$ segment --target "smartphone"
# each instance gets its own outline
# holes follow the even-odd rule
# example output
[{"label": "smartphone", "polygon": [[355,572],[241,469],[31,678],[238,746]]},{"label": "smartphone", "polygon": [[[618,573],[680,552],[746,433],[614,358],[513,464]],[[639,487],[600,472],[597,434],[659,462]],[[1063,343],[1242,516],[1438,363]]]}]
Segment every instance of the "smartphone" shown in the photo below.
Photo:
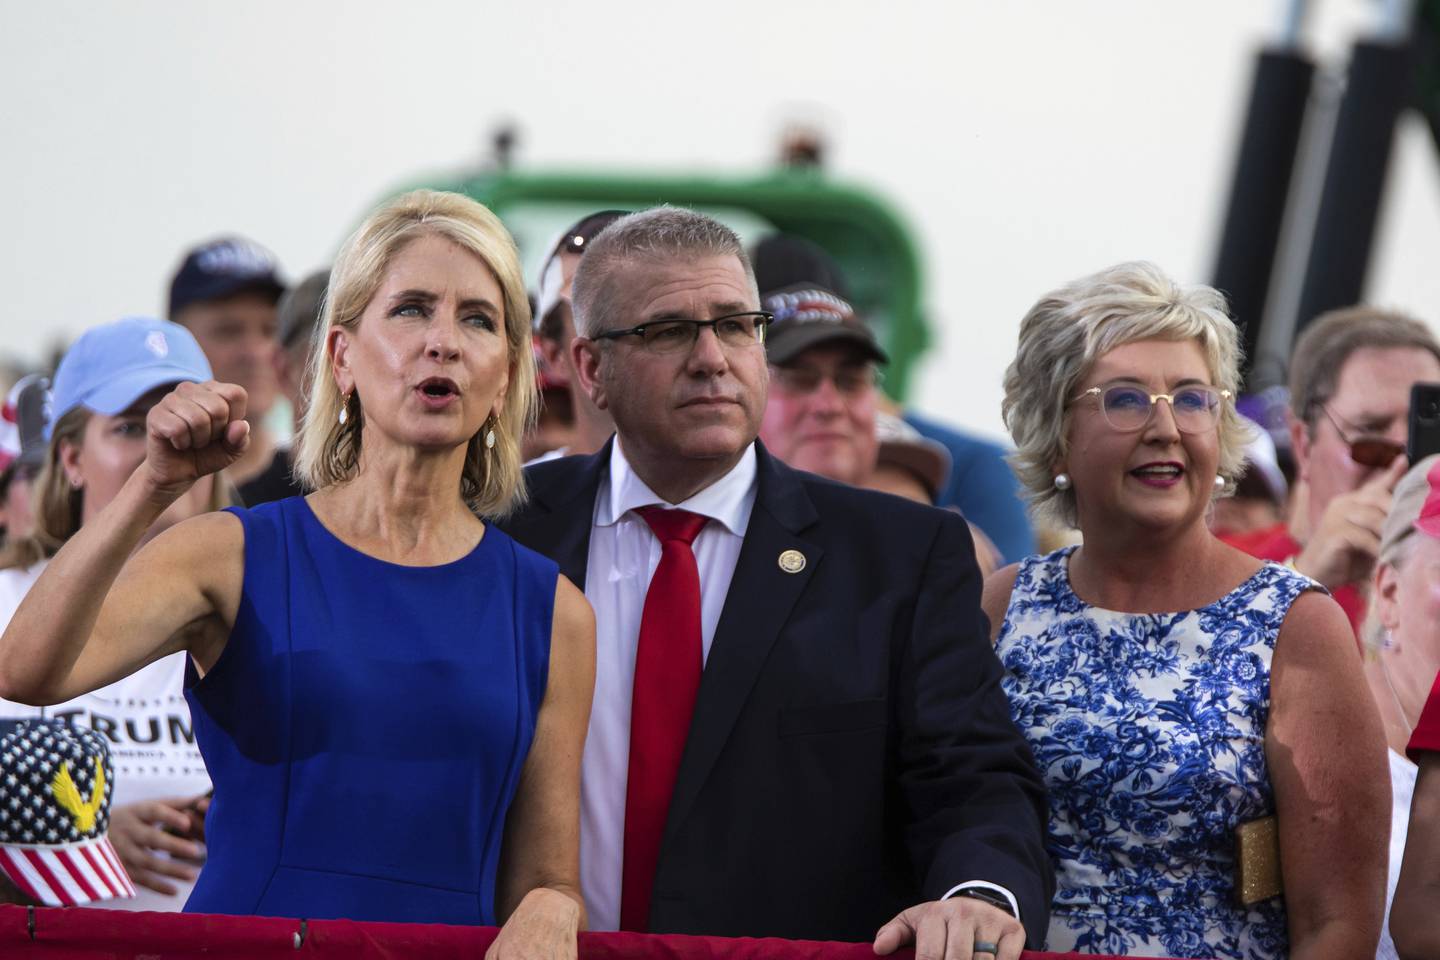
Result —
[{"label": "smartphone", "polygon": [[1408,418],[1407,457],[1412,465],[1433,454],[1440,453],[1440,383],[1415,383],[1411,389]]}]

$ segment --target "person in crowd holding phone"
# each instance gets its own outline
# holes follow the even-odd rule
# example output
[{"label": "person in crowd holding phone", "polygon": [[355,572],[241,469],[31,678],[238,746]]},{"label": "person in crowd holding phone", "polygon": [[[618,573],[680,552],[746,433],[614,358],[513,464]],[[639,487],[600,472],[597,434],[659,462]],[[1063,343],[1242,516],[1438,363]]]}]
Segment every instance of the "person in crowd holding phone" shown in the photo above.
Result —
[{"label": "person in crowd holding phone", "polygon": [[[1389,751],[1392,809],[1387,907],[1396,887],[1405,846],[1417,768],[1406,756],[1406,748],[1440,665],[1440,582],[1440,455],[1431,455],[1415,465],[1397,484],[1390,511],[1382,527],[1370,614],[1364,635],[1366,648],[1365,675],[1382,720]],[[1377,957],[1390,960],[1397,954],[1387,931],[1382,934]]]},{"label": "person in crowd holding phone", "polygon": [[[62,358],[55,377],[48,434],[33,492],[34,511],[30,535],[11,541],[0,555],[0,626],[5,625],[58,551],[82,529],[92,526],[146,460],[146,415],[177,383],[209,381],[212,370],[194,338],[182,327],[158,320],[133,318],[92,328],[81,335]],[[103,904],[125,909],[171,911],[182,910],[204,860],[203,815],[210,781],[195,741],[183,687],[184,656],[177,653],[159,657],[131,674],[44,708],[0,700],[0,717],[16,719],[50,716],[109,738],[116,773],[109,838],[137,887],[137,896]],[[223,473],[201,478],[138,536],[143,544],[183,520],[220,509],[230,503]]]},{"label": "person in crowd holding phone", "polygon": [[[1407,754],[1418,766],[1418,774],[1411,806],[1404,856],[1389,918],[1389,930],[1400,960],[1431,960],[1440,955],[1440,911],[1435,910],[1440,898],[1440,676],[1437,675],[1407,746]],[[1428,526],[1433,526],[1440,536],[1440,520],[1426,518]]]},{"label": "person in crowd holding phone", "polygon": [[210,860],[186,908],[196,912],[504,925],[495,953],[573,957],[584,910],[578,891],[579,768],[593,675],[593,620],[583,597],[546,561],[479,518],[508,511],[520,493],[519,437],[535,403],[528,307],[513,240],[489,210],[459,195],[418,190],[385,203],[344,245],[332,271],[297,462],[310,496],[190,518],[135,551],[149,525],[178,499],[244,453],[248,434],[244,389],[228,383],[183,383],[156,403],[145,420],[145,460],[102,511],[55,555],[0,638],[0,693],[36,703],[55,703],[105,685],[173,652],[188,653],[187,692],[215,794],[206,825]]},{"label": "person in crowd holding phone", "polygon": [[[1355,664],[1354,643],[1342,612],[1314,581],[1274,563],[1263,563],[1218,541],[1205,526],[1209,503],[1230,489],[1243,459],[1245,433],[1232,404],[1238,381],[1238,336],[1219,293],[1207,287],[1181,287],[1150,263],[1124,263],[1042,296],[1022,321],[1018,351],[1005,376],[1004,417],[1017,445],[1016,467],[1036,511],[1080,528],[1084,543],[1008,566],[987,579],[985,599],[1014,715],[1046,777],[1050,800],[1049,850],[1059,869],[1046,949],[1142,956],[1318,960],[1371,955],[1378,937],[1382,912],[1388,792],[1379,720]],[[1238,906],[1236,828],[1275,814],[1285,895]]]},{"label": "person in crowd holding phone", "polygon": [[1401,313],[1361,306],[1326,313],[1307,326],[1292,352],[1290,372],[1291,433],[1298,480],[1305,490],[1304,508],[1287,523],[1264,530],[1226,538],[1227,542],[1259,558],[1286,563],[1324,585],[1344,609],[1358,637],[1365,618],[1367,588],[1375,566],[1382,524],[1389,510],[1394,486],[1409,465],[1404,456],[1411,388],[1415,383],[1440,381],[1440,344],[1424,323]]}]

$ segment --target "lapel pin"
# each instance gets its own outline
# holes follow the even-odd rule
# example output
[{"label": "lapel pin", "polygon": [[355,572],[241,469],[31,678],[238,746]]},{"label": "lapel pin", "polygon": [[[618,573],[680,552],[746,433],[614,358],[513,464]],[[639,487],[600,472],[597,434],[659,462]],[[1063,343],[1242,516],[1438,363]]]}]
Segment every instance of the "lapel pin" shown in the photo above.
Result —
[{"label": "lapel pin", "polygon": [[781,553],[778,559],[779,567],[788,574],[795,574],[801,572],[806,566],[806,557],[798,550],[790,549]]}]

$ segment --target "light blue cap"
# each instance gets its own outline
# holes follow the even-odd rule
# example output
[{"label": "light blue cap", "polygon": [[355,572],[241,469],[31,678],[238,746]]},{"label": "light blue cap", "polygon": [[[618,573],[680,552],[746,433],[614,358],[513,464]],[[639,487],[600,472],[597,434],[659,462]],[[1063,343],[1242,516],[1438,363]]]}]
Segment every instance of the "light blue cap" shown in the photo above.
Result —
[{"label": "light blue cap", "polygon": [[155,388],[184,381],[201,382],[213,379],[212,369],[196,340],[185,328],[170,322],[144,317],[131,317],[89,329],[73,343],[60,362],[53,381],[51,415],[44,431],[48,440],[55,423],[68,412],[81,406],[97,413],[113,417],[129,408],[134,402]]}]

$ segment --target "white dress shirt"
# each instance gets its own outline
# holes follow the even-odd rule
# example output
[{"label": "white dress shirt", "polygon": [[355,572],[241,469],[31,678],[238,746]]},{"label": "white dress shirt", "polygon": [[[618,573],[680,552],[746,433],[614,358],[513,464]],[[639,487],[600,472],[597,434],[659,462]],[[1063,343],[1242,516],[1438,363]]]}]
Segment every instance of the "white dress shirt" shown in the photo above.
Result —
[{"label": "white dress shirt", "polygon": [[729,473],[681,504],[669,504],[646,485],[627,463],[618,436],[611,451],[608,475],[602,478],[596,496],[584,591],[596,614],[596,679],[589,731],[582,761],[581,877],[591,930],[617,930],[619,925],[632,694],[639,631],[646,593],[661,556],[661,545],[645,521],[632,511],[648,505],[674,506],[711,518],[692,544],[701,582],[702,659],[708,657],[756,497],[756,453],[752,443]]},{"label": "white dress shirt", "polygon": [[[613,931],[619,928],[633,679],[645,595],[661,556],[661,545],[646,522],[632,511],[650,505],[676,507],[711,518],[692,544],[701,583],[702,664],[708,657],[756,499],[757,460],[753,442],[730,472],[683,503],[671,505],[652,491],[628,464],[617,435],[611,451],[608,473],[602,477],[596,494],[584,589],[596,617],[596,678],[589,729],[582,762],[581,809],[581,884],[591,931]],[[985,888],[1002,895],[1018,918],[1018,903],[1007,888],[981,880],[970,880],[953,886],[942,900],[968,888]]]}]

